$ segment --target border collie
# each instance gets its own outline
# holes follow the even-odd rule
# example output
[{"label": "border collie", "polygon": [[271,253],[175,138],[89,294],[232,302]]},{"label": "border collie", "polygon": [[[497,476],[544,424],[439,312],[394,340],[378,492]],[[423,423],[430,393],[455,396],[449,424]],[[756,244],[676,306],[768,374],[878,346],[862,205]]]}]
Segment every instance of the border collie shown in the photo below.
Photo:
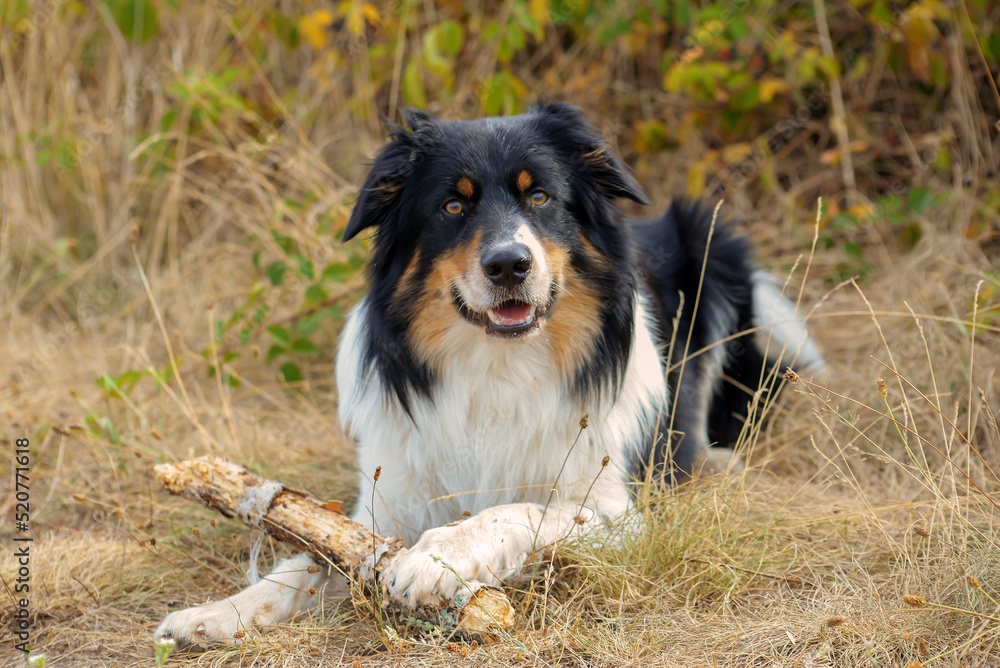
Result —
[{"label": "border collie", "polygon": [[[737,441],[752,402],[759,401],[779,363],[817,369],[823,360],[774,278],[754,269],[748,244],[698,204],[674,204],[660,219],[626,220],[614,203],[619,198],[646,203],[639,185],[574,106],[552,103],[519,116],[450,123],[413,110],[376,157],[343,236],[346,241],[367,230],[374,230],[369,292],[350,314],[340,342],[336,371],[341,423],[358,444],[360,494],[354,518],[412,546],[385,581],[392,595],[412,605],[437,603],[456,594],[461,578],[493,584],[518,576],[536,549],[625,515],[634,499],[631,483],[653,474],[675,482],[742,467],[728,446]],[[281,622],[312,606],[331,576],[306,554],[282,561],[268,577],[226,600],[169,614],[156,634],[196,644],[233,641],[235,632]],[[377,490],[371,475],[382,466]]]}]

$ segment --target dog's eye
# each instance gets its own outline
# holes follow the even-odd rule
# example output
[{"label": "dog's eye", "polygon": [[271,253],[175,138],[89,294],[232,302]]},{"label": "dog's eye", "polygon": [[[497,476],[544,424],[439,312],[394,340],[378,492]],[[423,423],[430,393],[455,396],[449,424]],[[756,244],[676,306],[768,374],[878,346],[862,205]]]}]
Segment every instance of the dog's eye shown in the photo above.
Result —
[{"label": "dog's eye", "polygon": [[464,208],[463,205],[460,201],[456,199],[452,199],[447,202],[444,206],[444,210],[451,215],[456,215],[461,214]]},{"label": "dog's eye", "polygon": [[544,192],[540,190],[535,190],[530,196],[530,201],[532,205],[537,206],[541,206],[547,203],[549,199],[548,195]]}]

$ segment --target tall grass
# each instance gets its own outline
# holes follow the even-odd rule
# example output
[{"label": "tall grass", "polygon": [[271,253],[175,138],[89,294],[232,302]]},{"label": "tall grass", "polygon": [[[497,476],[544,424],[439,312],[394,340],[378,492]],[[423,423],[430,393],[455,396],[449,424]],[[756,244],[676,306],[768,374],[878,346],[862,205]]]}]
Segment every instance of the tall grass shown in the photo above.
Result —
[{"label": "tall grass", "polygon": [[[170,656],[167,665],[384,665],[465,662],[510,665],[995,665],[1000,628],[998,568],[998,305],[996,139],[989,45],[998,18],[991,6],[912,3],[876,32],[881,3],[827,7],[830,37],[837,48],[857,201],[848,198],[822,65],[806,62],[823,51],[809,10],[765,5],[676,4],[667,18],[650,7],[595,3],[563,15],[568,4],[512,1],[495,8],[404,2],[352,34],[350,19],[277,3],[156,3],[156,36],[145,41],[123,22],[120,2],[7,4],[0,11],[0,405],[8,441],[27,436],[32,442],[33,630],[49,666],[151,664],[150,632],[167,612],[239,590],[254,539],[240,527],[156,490],[150,468],[157,462],[216,451],[319,496],[354,500],[353,452],[335,419],[332,356],[343,315],[363,289],[364,244],[338,242],[367,160],[382,142],[382,120],[423,94],[429,107],[451,118],[478,116],[495,104],[520,109],[538,98],[565,99],[583,106],[640,175],[656,206],[685,191],[727,196],[726,207],[744,215],[763,264],[779,274],[796,266],[790,285],[806,312],[828,361],[828,378],[790,384],[740,446],[748,472],[675,490],[649,486],[635,512],[643,527],[560,547],[539,577],[512,593],[521,618],[510,641],[487,647],[443,644],[405,629],[391,642],[363,608],[327,603],[302,621],[201,657]],[[748,83],[780,79],[788,90],[734,117]],[[690,67],[716,71],[721,63],[733,72],[704,98]],[[520,44],[513,26],[528,5],[549,12]],[[11,657],[10,595],[0,612],[0,657]],[[905,48],[927,25],[926,63]],[[830,203],[815,232],[812,211],[818,194]],[[17,566],[4,548],[0,571],[8,585]],[[798,261],[816,233],[818,244],[810,264]],[[285,548],[266,542],[263,560],[275,559]],[[325,43],[312,45],[306,32],[318,26]],[[13,495],[0,491],[0,510],[12,508]]]}]

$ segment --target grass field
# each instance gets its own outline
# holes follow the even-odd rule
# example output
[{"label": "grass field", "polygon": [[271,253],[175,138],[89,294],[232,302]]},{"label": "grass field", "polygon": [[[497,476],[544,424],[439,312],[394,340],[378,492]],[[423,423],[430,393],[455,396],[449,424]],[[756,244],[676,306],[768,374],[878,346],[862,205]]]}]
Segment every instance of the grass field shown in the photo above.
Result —
[{"label": "grass field", "polygon": [[[1000,377],[1000,213],[997,64],[987,52],[1000,18],[990,3],[917,3],[888,17],[880,40],[856,32],[877,24],[879,3],[798,7],[740,2],[738,14],[703,14],[716,5],[696,2],[686,28],[628,9],[623,30],[605,41],[614,3],[560,15],[561,3],[508,1],[486,11],[446,2],[397,3],[386,9],[352,2],[292,9],[284,3],[54,2],[0,9],[0,417],[5,444],[0,487],[0,665],[19,665],[16,537],[29,535],[31,648],[46,654],[46,666],[154,666],[151,632],[166,613],[240,590],[254,536],[241,525],[160,491],[151,473],[155,464],[213,452],[320,497],[354,502],[353,446],[338,427],[332,362],[343,315],[363,292],[364,241],[338,242],[368,159],[383,141],[382,120],[415,103],[453,119],[516,110],[542,96],[582,105],[633,167],[658,211],[677,193],[719,199],[757,245],[760,264],[788,280],[829,363],[825,377],[788,385],[764,426],[741,442],[747,473],[678,490],[646,490],[645,533],[618,546],[561,545],[545,577],[510,592],[519,620],[510,637],[489,646],[447,642],[373,620],[364,602],[334,604],[237,647],[169,659],[167,665],[864,666],[1000,666]],[[671,83],[669,72],[713,58],[733,71],[727,90],[700,101]],[[30,534],[17,533],[17,439],[29,441]],[[753,104],[736,103],[757,42],[768,54]],[[843,80],[823,73],[827,45],[842,57]],[[728,53],[715,42],[740,20],[746,25]],[[821,64],[808,82],[791,65],[815,56]],[[261,570],[287,548],[265,542]],[[683,42],[704,28],[711,39]],[[782,38],[801,50],[785,54]]]}]

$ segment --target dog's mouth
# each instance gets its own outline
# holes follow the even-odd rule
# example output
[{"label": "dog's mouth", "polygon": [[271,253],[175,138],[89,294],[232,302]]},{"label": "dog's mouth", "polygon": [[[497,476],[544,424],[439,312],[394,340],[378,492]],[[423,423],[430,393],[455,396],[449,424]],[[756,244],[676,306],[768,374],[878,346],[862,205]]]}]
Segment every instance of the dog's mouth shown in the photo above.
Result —
[{"label": "dog's mouth", "polygon": [[453,300],[457,310],[467,321],[478,326],[484,326],[486,334],[508,338],[518,337],[538,330],[551,307],[551,303],[545,306],[539,306],[515,299],[507,300],[500,302],[483,312],[473,310],[462,298],[456,288],[453,292]]}]

